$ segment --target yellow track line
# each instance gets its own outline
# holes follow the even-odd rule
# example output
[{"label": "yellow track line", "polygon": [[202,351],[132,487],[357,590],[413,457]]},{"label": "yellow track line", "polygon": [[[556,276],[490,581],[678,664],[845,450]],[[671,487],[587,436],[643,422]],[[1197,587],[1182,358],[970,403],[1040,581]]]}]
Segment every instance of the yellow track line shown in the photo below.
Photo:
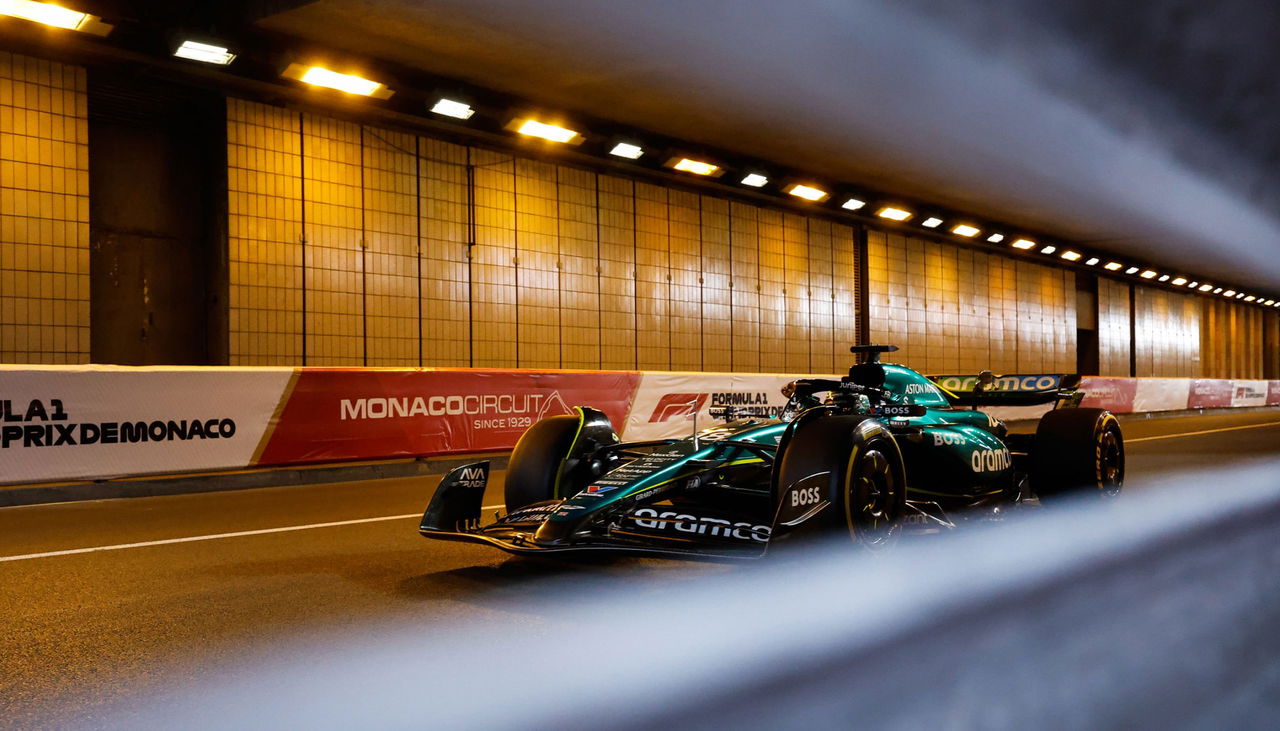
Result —
[{"label": "yellow track line", "polygon": [[1280,421],[1272,422],[1204,430],[1182,433],[1135,438],[1124,438],[1125,444],[1163,439],[1207,434],[1272,426],[1280,426]]}]

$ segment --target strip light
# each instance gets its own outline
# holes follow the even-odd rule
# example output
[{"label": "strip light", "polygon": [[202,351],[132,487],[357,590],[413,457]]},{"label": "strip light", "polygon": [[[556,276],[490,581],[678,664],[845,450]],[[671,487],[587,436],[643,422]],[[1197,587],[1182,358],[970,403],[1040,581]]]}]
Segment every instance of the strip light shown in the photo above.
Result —
[{"label": "strip light", "polygon": [[470,105],[466,103],[445,98],[441,98],[431,107],[430,111],[436,114],[462,120],[470,119],[474,114],[475,110]]},{"label": "strip light", "polygon": [[339,73],[324,67],[299,64],[290,64],[281,75],[312,85],[356,95],[388,100],[395,92],[378,82],[355,75]]},{"label": "strip light", "polygon": [[229,64],[236,58],[236,54],[230,52],[227,48],[211,44],[203,43],[191,40],[186,40],[173,52],[174,56],[190,60],[224,66]]},{"label": "strip light", "polygon": [[717,175],[720,171],[720,167],[711,163],[695,160],[688,158],[674,158],[668,162],[669,166],[676,170],[690,173],[702,176],[708,176]]},{"label": "strip light", "polygon": [[977,235],[981,231],[978,228],[967,224],[959,224],[951,230],[952,233],[963,237],[971,238]]},{"label": "strip light", "polygon": [[640,158],[644,153],[643,149],[639,146],[631,143],[619,142],[610,150],[610,154],[615,156],[633,160]]},{"label": "strip light", "polygon": [[577,131],[553,124],[547,123],[532,119],[522,119],[514,129],[519,134],[564,144],[579,141],[582,137]]},{"label": "strip light", "polygon": [[0,0],[0,15],[13,17],[35,22],[52,27],[70,30],[78,30],[83,23],[89,18],[88,14],[61,7],[50,3],[36,2],[32,0]]},{"label": "strip light", "polygon": [[885,207],[876,212],[879,217],[901,222],[910,219],[913,214],[906,210],[893,207]]}]

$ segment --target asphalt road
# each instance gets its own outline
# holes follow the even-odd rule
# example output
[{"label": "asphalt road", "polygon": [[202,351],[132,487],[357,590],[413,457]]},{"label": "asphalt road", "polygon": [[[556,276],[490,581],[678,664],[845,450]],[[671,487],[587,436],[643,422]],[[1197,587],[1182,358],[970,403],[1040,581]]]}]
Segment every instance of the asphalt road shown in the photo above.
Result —
[{"label": "asphalt road", "polygon": [[[442,632],[453,619],[524,624],[532,631],[558,621],[537,600],[554,596],[569,582],[589,588],[627,587],[661,595],[711,572],[735,571],[732,565],[637,559],[559,563],[513,558],[482,546],[424,541],[416,533],[417,520],[438,478],[408,478],[377,481],[0,508],[0,729],[93,726],[111,713],[185,684],[212,680],[249,657],[260,660],[279,644],[358,634],[384,622],[416,622],[425,633]],[[1130,491],[1155,490],[1175,472],[1280,455],[1280,409],[1255,412],[1126,421]],[[485,505],[501,503],[501,472],[496,474]]]}]

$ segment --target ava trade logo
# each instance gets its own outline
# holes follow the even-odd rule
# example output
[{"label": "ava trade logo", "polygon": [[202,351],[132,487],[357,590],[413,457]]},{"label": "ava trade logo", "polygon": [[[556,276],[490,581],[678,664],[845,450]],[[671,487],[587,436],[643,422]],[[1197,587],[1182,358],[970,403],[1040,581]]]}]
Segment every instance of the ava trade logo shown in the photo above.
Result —
[{"label": "ava trade logo", "polygon": [[707,393],[674,393],[663,395],[659,400],[649,420],[650,423],[664,422],[679,418],[688,418],[702,409],[711,395]]}]

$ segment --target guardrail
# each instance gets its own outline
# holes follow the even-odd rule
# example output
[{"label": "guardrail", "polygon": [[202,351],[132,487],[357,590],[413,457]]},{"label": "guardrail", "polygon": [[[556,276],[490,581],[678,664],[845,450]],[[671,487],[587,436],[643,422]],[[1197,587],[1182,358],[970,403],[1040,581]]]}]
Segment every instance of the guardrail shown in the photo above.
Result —
[{"label": "guardrail", "polygon": [[[734,405],[741,413],[765,416],[779,412],[785,403],[780,388],[795,375],[613,371],[564,371],[424,369],[24,367],[0,366],[0,484],[21,484],[318,463],[437,456],[509,449],[533,421],[584,404],[603,409],[628,439],[656,439],[688,433],[693,413],[705,424],[715,406]],[[1280,381],[1220,381],[1201,379],[1084,379],[1086,403],[1121,412],[1280,404]],[[1034,409],[991,409],[1005,419],[1038,415]],[[1055,376],[1020,376],[1032,387]]]},{"label": "guardrail", "polygon": [[598,584],[580,579],[540,586],[535,595],[548,599],[517,606],[504,591],[503,610],[542,619],[429,627],[405,623],[366,628],[343,639],[273,648],[203,683],[166,691],[165,699],[113,722],[132,727],[236,728],[281,725],[324,728],[819,728],[1260,727],[1274,724],[1274,691],[1280,681],[1280,461],[1186,476],[1165,490],[1129,494],[1114,502],[1052,506],[1022,519],[909,543],[884,556],[870,557],[839,548],[728,571],[675,575],[665,587],[602,592]]}]

